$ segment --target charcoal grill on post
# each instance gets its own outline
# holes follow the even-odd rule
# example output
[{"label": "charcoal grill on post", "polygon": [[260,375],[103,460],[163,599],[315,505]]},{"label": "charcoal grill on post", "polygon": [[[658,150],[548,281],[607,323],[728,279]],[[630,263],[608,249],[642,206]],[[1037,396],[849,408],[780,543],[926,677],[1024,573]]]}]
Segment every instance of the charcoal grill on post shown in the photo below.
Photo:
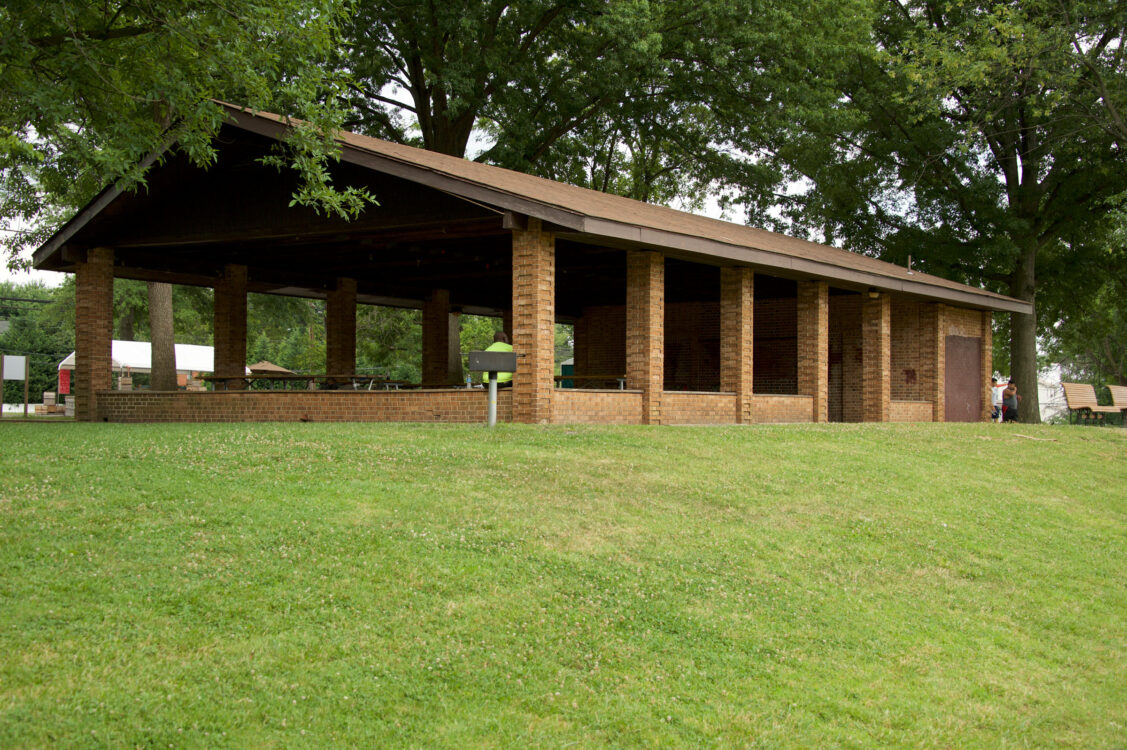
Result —
[{"label": "charcoal grill on post", "polygon": [[515,373],[517,369],[517,356],[514,352],[492,351],[470,351],[469,356],[469,370],[475,372],[488,372],[488,425],[492,428],[496,423],[497,397],[497,372]]}]

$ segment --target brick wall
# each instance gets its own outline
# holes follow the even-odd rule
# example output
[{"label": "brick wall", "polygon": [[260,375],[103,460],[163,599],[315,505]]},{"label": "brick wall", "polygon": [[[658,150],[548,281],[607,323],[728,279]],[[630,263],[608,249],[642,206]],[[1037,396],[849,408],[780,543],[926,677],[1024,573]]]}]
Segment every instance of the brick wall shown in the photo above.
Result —
[{"label": "brick wall", "polygon": [[76,264],[75,310],[76,320],[74,393],[76,397],[75,417],[80,421],[91,421],[96,418],[98,393],[112,387],[113,268],[113,250],[105,248],[94,248],[87,251],[86,259]]},{"label": "brick wall", "polygon": [[575,346],[574,351],[575,373],[583,375],[624,375],[626,371],[625,337],[626,323],[626,306],[596,306],[585,308],[575,327]]},{"label": "brick wall", "polygon": [[754,273],[748,268],[722,268],[721,274],[721,357],[720,390],[735,393],[736,422],[749,423],[753,419],[752,406],[754,363],[753,359],[754,343]]},{"label": "brick wall", "polygon": [[681,424],[731,424],[736,422],[737,396],[731,393],[693,393],[666,391],[663,396],[663,423],[672,425]]},{"label": "brick wall", "polygon": [[890,405],[890,411],[889,422],[927,422],[932,421],[932,403],[928,401],[891,400]]},{"label": "brick wall", "polygon": [[860,295],[831,295],[829,304],[830,310],[829,375],[828,417],[830,421],[861,422],[863,415],[860,382],[862,367],[862,356],[860,317]]},{"label": "brick wall", "polygon": [[[189,392],[102,391],[98,395],[98,419],[111,422],[289,422],[301,421],[324,422],[411,422],[485,423],[487,418],[487,391],[480,389],[452,389],[446,390],[392,391],[239,391]],[[498,422],[512,422],[512,394],[510,389],[501,389],[498,395]]]},{"label": "brick wall", "polygon": [[662,418],[665,304],[664,295],[664,256],[656,251],[627,251],[626,342],[627,387],[642,390],[642,419],[644,424],[662,424]]},{"label": "brick wall", "polygon": [[796,314],[797,322],[797,394],[812,396],[814,421],[827,422],[829,335],[829,307],[828,284],[820,281],[805,281],[797,284]]},{"label": "brick wall", "polygon": [[753,385],[755,394],[798,394],[797,356],[798,352],[797,325],[797,304],[794,298],[784,299],[756,299],[754,305],[754,322]]},{"label": "brick wall", "polygon": [[589,390],[557,389],[553,399],[553,424],[641,424],[642,406],[642,395],[639,391]]},{"label": "brick wall", "polygon": [[861,328],[863,356],[861,381],[863,405],[863,419],[867,422],[886,422],[889,418],[890,390],[890,320],[891,314],[890,295],[882,292],[875,300],[865,295],[861,304]]},{"label": "brick wall", "polygon": [[891,303],[890,342],[890,392],[893,400],[921,401],[923,392],[920,376],[922,361],[921,351],[924,346],[920,316],[921,304],[912,300],[893,299]]},{"label": "brick wall", "polygon": [[546,423],[551,420],[554,385],[555,263],[555,243],[553,234],[543,231],[540,219],[529,218],[527,230],[512,229],[513,268],[512,273],[514,311],[512,319],[514,351],[518,354],[518,370],[513,379],[514,420],[523,423]]},{"label": "brick wall", "polygon": [[754,423],[805,423],[813,421],[813,398],[809,396],[783,395],[761,395],[757,394],[753,398]]},{"label": "brick wall", "polygon": [[719,302],[666,303],[664,323],[664,371],[663,386],[665,390],[715,391],[720,389],[721,373],[721,306]]}]

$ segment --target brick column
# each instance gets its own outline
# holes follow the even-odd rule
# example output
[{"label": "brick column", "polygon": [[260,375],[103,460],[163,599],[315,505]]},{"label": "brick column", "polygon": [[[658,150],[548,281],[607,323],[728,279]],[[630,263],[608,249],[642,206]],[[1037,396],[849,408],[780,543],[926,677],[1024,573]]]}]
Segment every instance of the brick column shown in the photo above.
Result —
[{"label": "brick column", "polygon": [[432,386],[447,383],[449,368],[449,331],[450,297],[448,290],[439,289],[431,291],[424,303],[422,318],[422,380],[425,385]]},{"label": "brick column", "polygon": [[891,384],[890,375],[890,296],[882,291],[876,299],[872,299],[866,294],[862,303],[861,323],[862,327],[862,378],[863,422],[885,422],[889,421]]},{"label": "brick column", "polygon": [[752,401],[753,392],[754,296],[754,275],[750,268],[721,268],[720,325],[721,390],[736,393],[736,423],[749,423],[753,420]]},{"label": "brick column", "polygon": [[797,285],[797,382],[799,394],[813,396],[812,413],[814,422],[828,422],[829,324],[829,300],[828,283],[820,281],[800,281]]},{"label": "brick column", "polygon": [[[215,376],[232,376],[245,374],[247,337],[247,266],[230,264],[224,267],[223,274],[216,283],[214,301],[214,358]],[[227,389],[241,389],[245,387],[245,381],[227,381]]]},{"label": "brick column", "polygon": [[931,357],[934,362],[934,379],[931,385],[930,398],[933,404],[933,422],[945,422],[945,359],[946,307],[939,303],[926,305],[930,310],[930,317]]},{"label": "brick column", "polygon": [[518,370],[513,379],[513,421],[523,423],[547,423],[551,421],[554,384],[555,260],[554,235],[543,231],[540,219],[528,218],[528,229],[512,229],[513,270],[512,274],[513,292],[512,339],[514,350],[518,356]]},{"label": "brick column", "polygon": [[334,290],[328,293],[326,303],[326,374],[354,375],[356,360],[356,309],[357,281],[351,278],[337,278]]},{"label": "brick column", "polygon": [[982,363],[983,367],[981,387],[984,392],[982,421],[989,421],[992,410],[990,386],[990,381],[993,373],[992,350],[992,312],[987,310],[982,312]]},{"label": "brick column", "polygon": [[940,341],[938,325],[940,304],[935,303],[921,303],[919,310],[919,379],[920,397],[932,403],[932,422],[943,421],[943,415],[936,405],[940,403],[941,395],[939,386],[941,373],[939,369],[940,351]]},{"label": "brick column", "polygon": [[664,255],[657,251],[627,251],[626,372],[628,389],[642,389],[642,420],[644,424],[662,424],[662,399],[664,384]]},{"label": "brick column", "polygon": [[76,290],[75,383],[74,394],[76,398],[75,416],[78,421],[95,421],[97,417],[97,391],[112,389],[113,266],[113,250],[108,248],[94,248],[87,251],[86,259],[76,264]]}]

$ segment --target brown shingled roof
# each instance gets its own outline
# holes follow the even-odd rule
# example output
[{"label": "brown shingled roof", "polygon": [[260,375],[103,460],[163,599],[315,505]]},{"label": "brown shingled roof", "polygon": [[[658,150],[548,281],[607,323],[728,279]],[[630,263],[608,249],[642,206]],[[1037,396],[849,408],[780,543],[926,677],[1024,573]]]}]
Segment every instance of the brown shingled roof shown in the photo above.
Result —
[{"label": "brown shingled roof", "polygon": [[[637,245],[680,251],[683,255],[703,255],[833,280],[848,280],[853,286],[862,285],[988,309],[1016,312],[1031,312],[1030,304],[999,294],[902,267],[842,249],[572,185],[344,131],[338,137],[344,148],[343,159],[384,169],[397,166],[396,175],[425,182],[448,192],[536,217],[586,235]],[[255,127],[255,120],[285,126],[288,120],[272,113],[251,112],[228,105],[239,124],[274,136],[278,133]]]}]

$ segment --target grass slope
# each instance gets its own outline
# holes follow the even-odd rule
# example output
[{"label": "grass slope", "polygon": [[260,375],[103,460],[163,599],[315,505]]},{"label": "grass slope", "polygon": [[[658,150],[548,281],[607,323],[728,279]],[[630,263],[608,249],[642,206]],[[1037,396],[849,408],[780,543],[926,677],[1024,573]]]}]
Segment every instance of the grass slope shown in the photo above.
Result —
[{"label": "grass slope", "polygon": [[981,425],[695,428],[579,428],[316,425],[125,426],[22,424],[0,428],[0,746],[573,746],[1019,746],[1123,747],[1127,741],[1127,430]]}]

